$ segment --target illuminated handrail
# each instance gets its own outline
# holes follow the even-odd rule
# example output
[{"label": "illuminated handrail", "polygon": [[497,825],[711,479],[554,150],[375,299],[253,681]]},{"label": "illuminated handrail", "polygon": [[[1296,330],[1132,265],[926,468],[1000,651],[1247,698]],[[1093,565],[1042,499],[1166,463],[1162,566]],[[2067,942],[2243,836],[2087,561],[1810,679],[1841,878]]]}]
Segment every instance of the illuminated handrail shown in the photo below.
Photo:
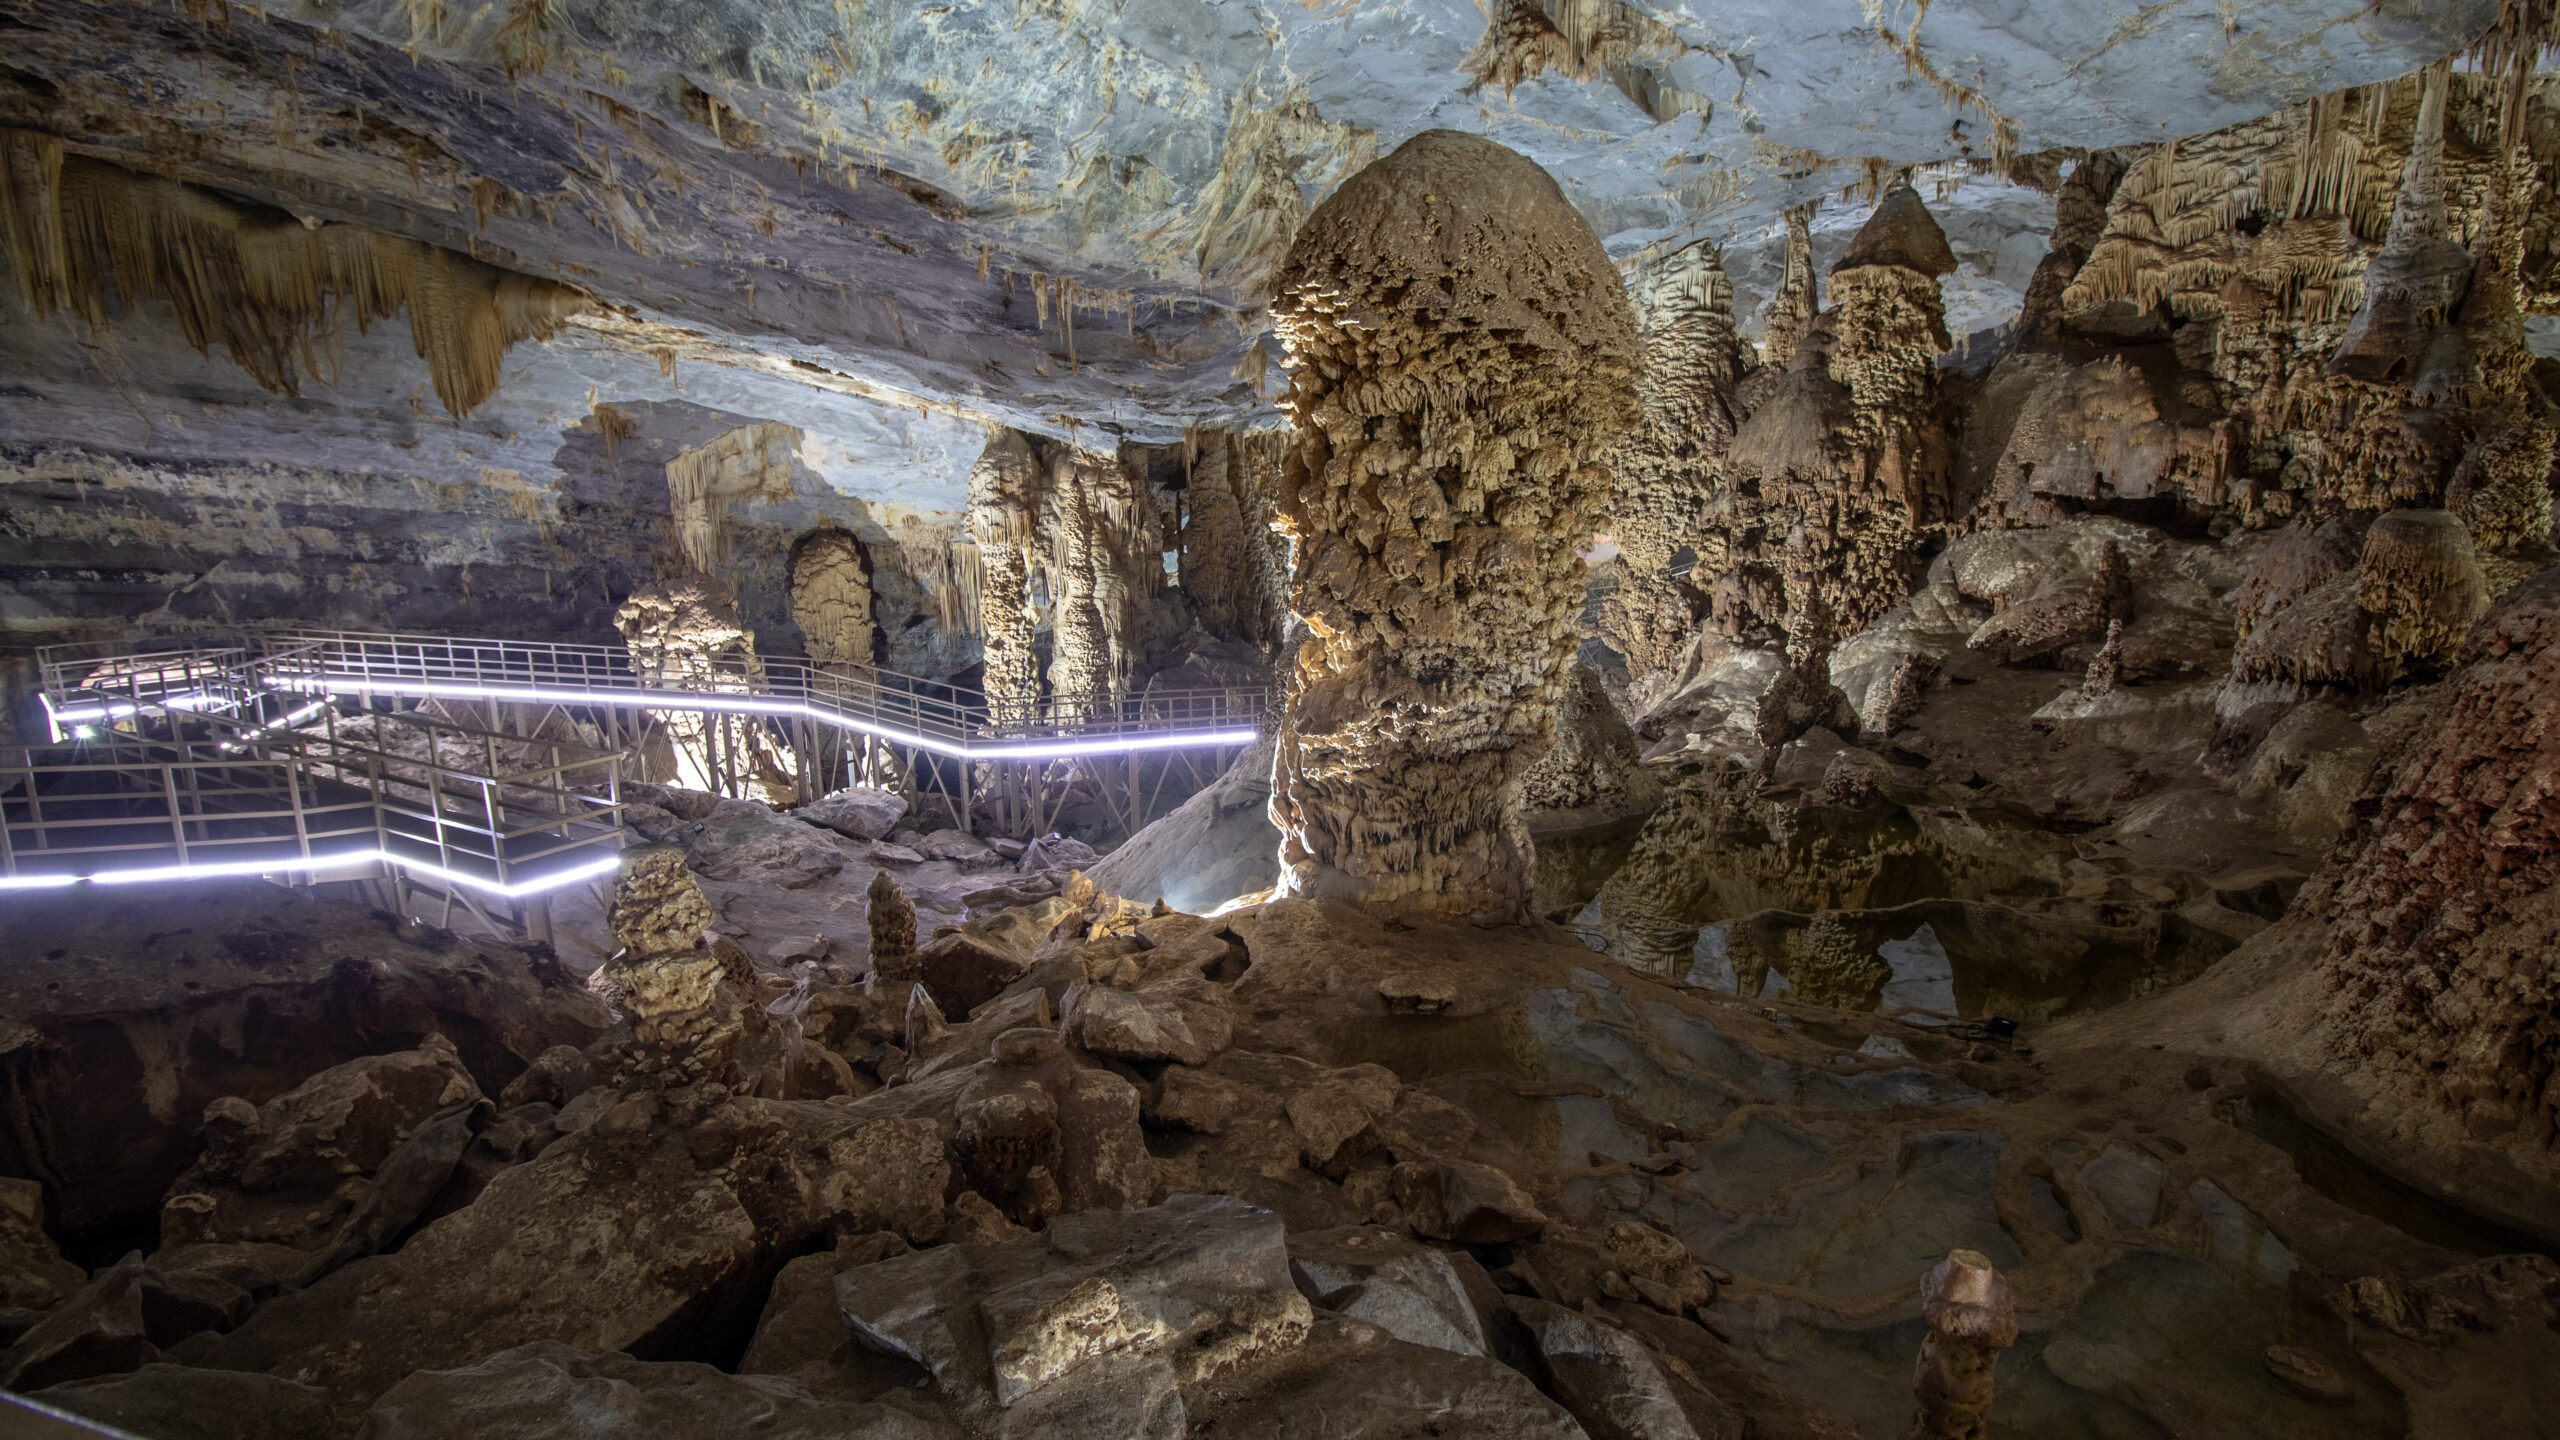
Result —
[{"label": "illuminated handrail", "polygon": [[376,740],[385,721],[427,733],[427,758],[362,744],[347,734],[257,729],[213,719],[214,739],[171,742],[115,740],[70,751],[0,749],[0,890],[215,875],[327,870],[377,862],[498,895],[521,896],[602,873],[617,864],[623,841],[619,776],[625,752],[590,753],[510,775],[481,775],[446,764],[434,746],[437,736],[481,742],[525,743],[415,716],[375,717]]},{"label": "illuminated handrail", "polygon": [[682,657],[663,666],[645,665],[626,648],[555,641],[525,641],[388,633],[294,630],[269,633],[246,661],[232,661],[245,647],[105,654],[100,646],[49,647],[40,656],[49,702],[70,697],[86,680],[127,673],[129,704],[148,703],[143,677],[201,673],[204,662],[237,663],[239,688],[317,694],[393,694],[607,705],[804,718],[961,758],[1000,760],[1250,743],[1269,702],[1265,686],[1149,690],[1114,701],[1045,697],[1033,705],[996,704],[981,691],[871,666],[738,656]]}]

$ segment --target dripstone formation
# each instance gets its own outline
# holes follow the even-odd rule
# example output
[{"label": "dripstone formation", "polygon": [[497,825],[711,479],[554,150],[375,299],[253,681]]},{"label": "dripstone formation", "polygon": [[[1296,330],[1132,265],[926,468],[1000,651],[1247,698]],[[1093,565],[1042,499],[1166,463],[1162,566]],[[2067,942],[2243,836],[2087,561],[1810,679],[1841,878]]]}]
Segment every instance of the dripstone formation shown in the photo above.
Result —
[{"label": "dripstone formation", "polygon": [[1281,521],[1294,543],[1291,607],[1309,629],[1286,681],[1273,814],[1283,833],[1282,890],[1499,921],[1523,915],[1535,864],[1518,817],[1520,778],[1552,741],[1581,585],[1576,548],[1597,522],[1609,484],[1610,435],[1636,420],[1634,319],[1603,251],[1547,175],[1519,156],[1472,136],[1430,131],[1356,177],[1309,218],[1276,280],[1275,317],[1293,368],[1287,404],[1299,434],[1283,475]]},{"label": "dripstone formation", "polygon": [[2542,1440],[2560,1422],[2560,71],[2560,0],[1380,5],[742,4],[248,4],[0,5],[0,1435],[27,1401],[150,1440],[1420,1440]]}]

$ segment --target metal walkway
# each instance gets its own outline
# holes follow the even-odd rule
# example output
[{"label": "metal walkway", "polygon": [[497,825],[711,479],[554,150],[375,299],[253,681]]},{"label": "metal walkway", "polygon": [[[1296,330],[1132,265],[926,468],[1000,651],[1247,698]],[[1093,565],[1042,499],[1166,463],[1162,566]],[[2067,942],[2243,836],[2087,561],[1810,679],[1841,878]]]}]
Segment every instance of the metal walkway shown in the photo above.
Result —
[{"label": "metal walkway", "polygon": [[135,650],[109,646],[54,646],[40,652],[41,686],[55,728],[108,722],[144,709],[254,707],[266,692],[320,696],[399,696],[607,706],[801,719],[962,760],[1031,760],[1251,744],[1270,697],[1264,686],[1151,691],[1117,702],[1083,704],[1045,699],[1030,708],[996,705],[978,691],[868,666],[812,664],[798,659],[680,658],[644,666],[624,647],[338,631],[283,631],[247,643]]},{"label": "metal walkway", "polygon": [[0,750],[0,891],[252,875],[419,883],[462,902],[495,924],[483,902],[514,902],[613,870],[623,847],[621,753],[483,732],[419,714],[342,715],[324,706],[305,707],[300,728],[221,713],[217,695],[188,695],[188,704],[123,717],[162,734],[101,733],[68,744]]},{"label": "metal walkway", "polygon": [[[1175,760],[1198,782],[1217,774],[1226,749],[1251,744],[1269,697],[1264,687],[1152,691],[1118,703],[1004,708],[975,691],[872,667],[678,655],[650,665],[621,647],[335,631],[283,631],[236,639],[150,645],[56,645],[39,651],[40,689],[55,744],[0,752],[0,890],[233,875],[385,876],[512,903],[611,868],[620,849],[626,736],[649,732],[613,721],[624,710],[725,720],[814,736],[819,726],[943,759],[932,780],[964,829],[980,786],[1041,828],[1074,782],[1052,783],[1046,761],[1122,756],[1132,830],[1156,797],[1140,795],[1140,757],[1155,756],[1158,792]],[[455,720],[549,706],[602,719],[587,741],[565,744]],[[396,713],[403,700],[451,713]],[[1191,752],[1217,751],[1204,777]]]}]

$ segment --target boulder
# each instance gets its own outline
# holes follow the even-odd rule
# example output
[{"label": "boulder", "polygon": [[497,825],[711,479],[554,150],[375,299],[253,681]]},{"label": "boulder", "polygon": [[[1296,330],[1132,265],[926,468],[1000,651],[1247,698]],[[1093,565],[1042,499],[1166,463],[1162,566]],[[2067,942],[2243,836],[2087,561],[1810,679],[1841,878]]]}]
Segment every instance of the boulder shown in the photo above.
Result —
[{"label": "boulder", "polygon": [[947,861],[969,868],[980,868],[1000,863],[1000,858],[988,844],[965,831],[954,829],[943,829],[929,833],[915,848],[928,858]]},{"label": "boulder", "polygon": [[1146,1122],[1161,1129],[1178,1129],[1206,1135],[1223,1134],[1231,1117],[1235,1115],[1243,1099],[1231,1083],[1211,1073],[1176,1065],[1167,1069],[1158,1081],[1145,1114]]},{"label": "boulder", "polygon": [[[1278,881],[1280,833],[1268,816],[1274,751],[1266,744],[1247,750],[1226,773],[1168,814],[1148,824],[1103,859],[1081,862],[1102,892],[1147,902],[1161,898],[1174,909],[1198,914],[1236,897],[1271,889]],[[1040,860],[1025,859],[1025,869],[1041,864],[1068,864],[1061,841],[1042,841]]]},{"label": "boulder", "polygon": [[966,1020],[970,1011],[999,995],[1030,967],[1031,954],[1009,942],[1010,937],[990,933],[976,924],[936,938],[919,947],[915,958],[922,982],[944,1014],[955,1020]]},{"label": "boulder", "polygon": [[355,1262],[306,1289],[271,1300],[206,1355],[206,1364],[274,1373],[333,1391],[341,1404],[365,1405],[412,1370],[466,1367],[510,1346],[551,1340],[583,1350],[655,1353],[749,1301],[783,1255],[827,1232],[902,1225],[920,1239],[938,1234],[948,1171],[932,1127],[914,1121],[859,1117],[827,1104],[708,1098],[706,1085],[666,1098],[643,1092],[623,1097],[592,1124],[495,1178],[475,1202],[424,1227],[394,1254]]},{"label": "boulder", "polygon": [[32,1180],[0,1179],[0,1310],[48,1311],[79,1290],[87,1278],[81,1268],[64,1259],[41,1225],[43,1186]]},{"label": "boulder", "polygon": [[1292,1274],[1302,1292],[1317,1306],[1376,1325],[1405,1342],[1479,1357],[1490,1353],[1485,1329],[1448,1254],[1372,1225],[1293,1235],[1289,1241]]},{"label": "boulder", "polygon": [[1510,1177],[1490,1166],[1466,1161],[1409,1161],[1396,1165],[1392,1178],[1394,1195],[1416,1234],[1470,1245],[1507,1243],[1532,1238],[1545,1228],[1547,1218]]},{"label": "boulder", "polygon": [[1376,1065],[1360,1065],[1336,1073],[1288,1097],[1283,1108],[1300,1141],[1302,1159],[1309,1168],[1332,1179],[1340,1179],[1351,1165],[1380,1142],[1376,1121],[1392,1112],[1401,1086],[1391,1073]]},{"label": "boulder", "polygon": [[836,1284],[845,1321],[863,1343],[924,1367],[940,1397],[962,1411],[980,1433],[1122,1435],[1183,1434],[1181,1385],[1200,1383],[1237,1364],[1284,1351],[1302,1339],[1312,1313],[1291,1282],[1280,1217],[1229,1197],[1185,1195],[1148,1209],[1124,1212],[1094,1210],[1060,1217],[1041,1233],[986,1245],[946,1245],[843,1272]]},{"label": "boulder", "polygon": [[1193,1422],[1196,1440],[1406,1440],[1426,1436],[1463,1436],[1470,1440],[1584,1440],[1585,1433],[1566,1412],[1518,1371],[1494,1360],[1401,1341],[1375,1325],[1322,1315],[1298,1350],[1258,1373],[1256,1386],[1203,1403]]},{"label": "boulder", "polygon": [[155,1440],[324,1440],[331,1434],[327,1393],[271,1375],[153,1363],[127,1374],[89,1379],[48,1387],[34,1398],[61,1411]]},{"label": "boulder", "polygon": [[365,1440],[619,1440],[623,1437],[756,1435],[761,1440],[957,1440],[957,1430],[914,1407],[856,1403],[817,1393],[793,1378],[727,1374],[702,1363],[649,1363],[616,1352],[592,1353],[553,1341],[537,1341],[498,1352],[468,1367],[413,1373],[380,1397],[365,1422]]},{"label": "boulder", "polygon": [[1073,984],[1061,1002],[1067,1037],[1095,1054],[1137,1062],[1169,1061],[1188,1066],[1201,1066],[1229,1046],[1233,1028],[1222,997],[1210,994],[1207,982],[1193,980],[1132,993],[1096,984]]},{"label": "boulder", "polygon": [[1536,1299],[1512,1295],[1506,1301],[1528,1330],[1550,1379],[1550,1392],[1570,1410],[1592,1440],[1699,1440],[1700,1432],[1678,1399],[1659,1362],[1639,1340],[1621,1329],[1595,1322],[1579,1313]]},{"label": "boulder", "polygon": [[[206,1153],[175,1184],[162,1205],[163,1243],[282,1243],[306,1248],[326,1244],[373,1195],[372,1187],[348,1182],[373,1177],[439,1118],[464,1117],[483,1097],[450,1041],[434,1034],[416,1049],[362,1058],[323,1070],[292,1090],[252,1110],[244,1099],[225,1097],[206,1109]],[[408,1211],[398,1224],[414,1219],[451,1171],[469,1131],[441,1137],[441,1173],[423,1174],[436,1157],[412,1152],[402,1171],[410,1192],[382,1198]]]},{"label": "boulder", "polygon": [[147,1335],[143,1303],[144,1262],[138,1250],[114,1265],[101,1270],[69,1300],[32,1327],[0,1356],[0,1389],[28,1391],[67,1381],[132,1370],[158,1357]]},{"label": "boulder", "polygon": [[869,786],[854,786],[836,791],[792,812],[795,818],[857,840],[876,841],[888,836],[908,809],[906,800],[894,792]]},{"label": "boulder", "polygon": [[803,825],[756,801],[722,800],[702,822],[679,835],[693,870],[708,879],[770,886],[783,889],[804,889],[839,873],[847,862],[846,853],[835,841],[812,826]]},{"label": "boulder", "polygon": [[604,1008],[544,947],[467,940],[360,906],[255,881],[119,886],[114,906],[100,906],[84,891],[17,895],[8,902],[12,963],[0,971],[0,1011],[17,1021],[0,1034],[0,1101],[25,1122],[0,1130],[0,1173],[49,1176],[49,1219],[60,1233],[76,1234],[111,1221],[146,1219],[196,1158],[198,1122],[210,1103],[231,1095],[253,1109],[344,1061],[418,1047],[439,1033],[483,1093],[504,1087],[552,1045],[589,1045],[608,1024]]}]

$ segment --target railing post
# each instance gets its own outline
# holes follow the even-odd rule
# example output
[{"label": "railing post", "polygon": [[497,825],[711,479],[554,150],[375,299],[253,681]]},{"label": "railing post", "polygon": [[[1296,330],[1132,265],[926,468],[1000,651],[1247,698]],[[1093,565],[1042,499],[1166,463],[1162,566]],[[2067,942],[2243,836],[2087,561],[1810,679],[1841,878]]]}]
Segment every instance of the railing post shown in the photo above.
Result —
[{"label": "railing post", "polygon": [[163,783],[163,794],[170,813],[178,864],[182,869],[189,864],[183,817],[173,769],[169,763],[160,767]]}]

